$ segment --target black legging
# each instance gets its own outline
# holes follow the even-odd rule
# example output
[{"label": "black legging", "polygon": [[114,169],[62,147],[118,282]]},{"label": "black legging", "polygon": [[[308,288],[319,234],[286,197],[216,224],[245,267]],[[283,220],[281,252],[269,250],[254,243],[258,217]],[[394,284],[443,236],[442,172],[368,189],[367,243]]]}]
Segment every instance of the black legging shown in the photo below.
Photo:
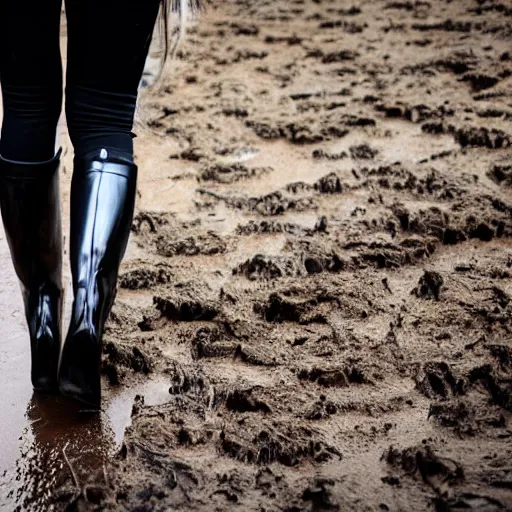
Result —
[{"label": "black legging", "polygon": [[[133,157],[132,129],[138,88],[161,0],[66,0],[68,43],[66,86],[66,112],[68,128],[76,155],[81,156],[105,148],[128,160]],[[60,32],[61,0],[0,0],[0,80],[2,88],[4,114],[0,142],[0,155],[7,159],[28,162],[48,161],[54,156],[56,132],[62,104],[62,68],[60,50]]]}]

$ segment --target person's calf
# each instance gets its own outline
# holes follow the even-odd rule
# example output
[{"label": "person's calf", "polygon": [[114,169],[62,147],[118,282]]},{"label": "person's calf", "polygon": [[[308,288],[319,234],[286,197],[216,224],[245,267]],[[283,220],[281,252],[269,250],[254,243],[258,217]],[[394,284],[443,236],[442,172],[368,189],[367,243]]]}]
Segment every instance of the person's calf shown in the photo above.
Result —
[{"label": "person's calf", "polygon": [[100,149],[105,149],[127,161],[133,162],[133,136],[132,129],[137,99],[136,95],[115,92],[71,84],[67,84],[66,93],[66,114],[69,133],[75,152],[75,158],[79,159],[88,157],[96,152],[98,157]]}]

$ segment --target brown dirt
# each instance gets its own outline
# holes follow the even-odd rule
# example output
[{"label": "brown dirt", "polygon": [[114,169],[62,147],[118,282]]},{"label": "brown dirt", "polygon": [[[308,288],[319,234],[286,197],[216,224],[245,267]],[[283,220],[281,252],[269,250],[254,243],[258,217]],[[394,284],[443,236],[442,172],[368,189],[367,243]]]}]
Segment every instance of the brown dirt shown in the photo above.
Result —
[{"label": "brown dirt", "polygon": [[127,386],[159,374],[168,378],[169,394],[166,403],[149,406],[138,396],[121,448],[97,475],[90,473],[88,491],[78,496],[69,475],[59,495],[60,506],[86,510],[203,511],[483,510],[512,510],[512,343],[512,157],[512,7],[507,1],[283,1],[230,0],[213,7],[191,31],[161,89],[145,96],[149,126],[138,139],[137,156],[141,171],[138,205],[129,254],[122,272],[121,287],[105,339],[105,386]]}]

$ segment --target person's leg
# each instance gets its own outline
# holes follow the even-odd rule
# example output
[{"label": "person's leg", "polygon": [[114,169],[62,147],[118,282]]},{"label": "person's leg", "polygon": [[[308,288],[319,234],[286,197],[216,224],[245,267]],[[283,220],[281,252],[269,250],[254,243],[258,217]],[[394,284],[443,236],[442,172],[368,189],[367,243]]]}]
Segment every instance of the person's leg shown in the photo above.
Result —
[{"label": "person's leg", "polygon": [[133,156],[132,129],[138,90],[161,0],[67,0],[68,31],[68,61],[66,95],[67,121],[76,156],[80,158],[99,149],[106,149],[130,160]]},{"label": "person's leg", "polygon": [[59,388],[62,393],[97,408],[101,400],[100,368],[103,328],[115,296],[118,270],[127,245],[133,214],[136,190],[137,168],[133,162],[132,127],[137,97],[137,92],[157,15],[160,0],[68,0],[67,7],[69,37],[66,110],[69,130],[75,150],[75,161],[71,194],[71,220],[70,253],[74,295],[71,323],[62,354],[59,376]]},{"label": "person's leg", "polygon": [[60,28],[61,0],[1,0],[0,5],[0,78],[3,100],[3,119],[0,142],[0,154],[6,159],[28,162],[47,161],[54,157],[57,125],[61,110],[62,98],[62,69],[60,51]]},{"label": "person's leg", "polygon": [[60,327],[62,296],[61,281],[62,246],[58,175],[59,155],[54,156],[56,128],[61,109],[62,89],[62,77],[59,42],[61,0],[0,0],[0,80],[2,85],[4,114],[0,143],[0,208],[15,270],[20,279],[31,343],[32,361],[32,380],[35,391],[51,392],[57,390],[57,371],[60,349]]}]

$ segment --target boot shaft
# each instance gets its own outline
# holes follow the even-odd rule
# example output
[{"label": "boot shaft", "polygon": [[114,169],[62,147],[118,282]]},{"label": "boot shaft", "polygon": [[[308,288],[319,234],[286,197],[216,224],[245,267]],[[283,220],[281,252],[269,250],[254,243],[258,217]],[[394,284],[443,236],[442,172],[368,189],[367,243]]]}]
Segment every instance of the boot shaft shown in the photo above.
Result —
[{"label": "boot shaft", "polygon": [[100,158],[75,161],[71,192],[71,217],[70,256],[75,296],[79,289],[89,289],[96,275],[115,283],[119,266],[126,250],[134,211],[137,175],[137,168],[134,164],[108,161]]},{"label": "boot shaft", "polygon": [[55,158],[47,162],[35,163],[16,162],[0,158],[0,207],[7,239],[10,248],[14,266],[21,283],[25,289],[32,289],[51,282],[56,288],[61,289],[62,246],[61,211],[60,205],[59,174],[60,150]]},{"label": "boot shaft", "polygon": [[34,163],[13,162],[0,157],[0,207],[13,264],[21,284],[27,322],[30,336],[32,365],[31,373],[34,390],[42,392],[54,392],[57,388],[57,372],[60,349],[60,336],[62,304],[62,293],[61,278],[62,256],[61,214],[59,192],[59,153],[55,158],[48,162]]}]

